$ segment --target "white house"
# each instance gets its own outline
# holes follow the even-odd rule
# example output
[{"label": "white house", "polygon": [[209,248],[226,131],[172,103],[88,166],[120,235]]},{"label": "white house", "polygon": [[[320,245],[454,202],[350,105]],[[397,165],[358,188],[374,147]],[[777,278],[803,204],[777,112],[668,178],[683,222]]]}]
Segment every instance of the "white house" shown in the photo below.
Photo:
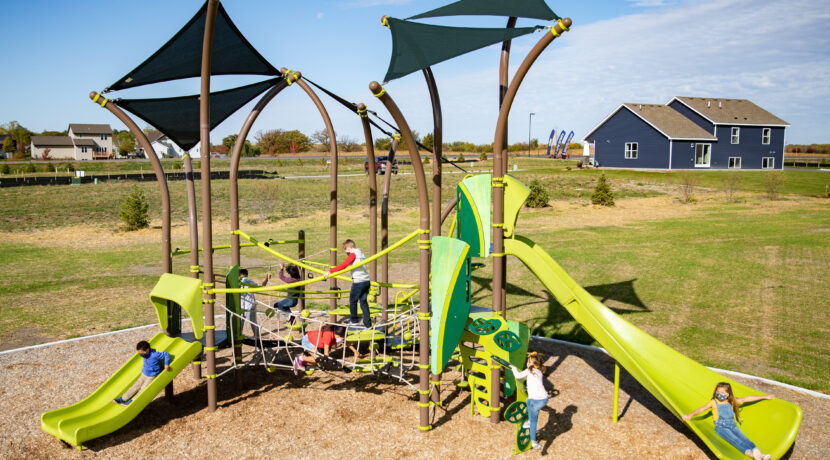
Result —
[{"label": "white house", "polygon": [[[158,131],[152,131],[147,134],[147,137],[156,153],[159,158],[170,157],[181,158],[185,153],[189,153],[192,158],[199,158],[201,155],[200,145],[194,146],[190,151],[186,152],[184,150],[162,133]],[[146,152],[143,152],[143,149],[139,149],[143,153],[146,158],[147,156]]]}]

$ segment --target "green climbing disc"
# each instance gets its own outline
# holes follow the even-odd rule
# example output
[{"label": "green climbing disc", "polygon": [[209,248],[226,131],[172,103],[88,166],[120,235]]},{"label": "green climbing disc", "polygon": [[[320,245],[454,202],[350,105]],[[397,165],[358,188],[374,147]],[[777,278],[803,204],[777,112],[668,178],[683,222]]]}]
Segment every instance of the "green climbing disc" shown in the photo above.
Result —
[{"label": "green climbing disc", "polygon": [[526,451],[530,443],[530,431],[526,428],[522,428],[517,432],[516,439],[516,443],[517,447],[520,452]]},{"label": "green climbing disc", "polygon": [[511,331],[500,331],[494,338],[494,342],[502,349],[509,352],[521,348],[522,342],[518,335]]},{"label": "green climbing disc", "polygon": [[501,324],[499,320],[492,319],[478,318],[472,322],[470,326],[470,330],[478,335],[489,335],[495,332],[500,328]]},{"label": "green climbing disc", "polygon": [[511,423],[518,424],[523,423],[528,417],[527,406],[525,402],[521,401],[516,401],[508,406],[504,414],[505,419]]}]

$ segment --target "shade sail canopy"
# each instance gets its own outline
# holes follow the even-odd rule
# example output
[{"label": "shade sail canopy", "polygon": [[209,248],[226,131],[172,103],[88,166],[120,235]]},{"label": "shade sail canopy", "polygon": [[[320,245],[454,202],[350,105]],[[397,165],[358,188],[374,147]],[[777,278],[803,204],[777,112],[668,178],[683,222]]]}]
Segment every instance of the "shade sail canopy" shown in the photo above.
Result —
[{"label": "shade sail canopy", "polygon": [[415,19],[431,17],[470,15],[509,16],[550,20],[562,19],[552,11],[543,0],[461,0],[412,17],[407,19]]},{"label": "shade sail canopy", "polygon": [[[192,19],[176,34],[156,52],[137,67],[109,87],[105,91],[119,90],[154,83],[184,78],[200,76],[201,68],[202,45],[207,12],[207,2]],[[221,3],[218,8],[215,28],[211,70],[211,75],[237,75],[242,74],[265,75],[280,75],[279,71],[266,60],[259,53],[247,40],[233,23]]]},{"label": "shade sail canopy", "polygon": [[392,34],[393,44],[392,55],[384,81],[389,81],[435,64],[490,45],[531,33],[541,28],[541,26],[518,28],[467,28],[430,25],[396,19],[391,17],[387,19]]},{"label": "shade sail canopy", "polygon": [[[189,150],[200,141],[199,124],[199,95],[151,99],[116,99],[114,102],[126,110],[141,118],[163,133],[184,150]],[[266,90],[280,81],[283,77],[278,77],[249,85],[210,94],[210,129],[212,129],[241,107]]]}]

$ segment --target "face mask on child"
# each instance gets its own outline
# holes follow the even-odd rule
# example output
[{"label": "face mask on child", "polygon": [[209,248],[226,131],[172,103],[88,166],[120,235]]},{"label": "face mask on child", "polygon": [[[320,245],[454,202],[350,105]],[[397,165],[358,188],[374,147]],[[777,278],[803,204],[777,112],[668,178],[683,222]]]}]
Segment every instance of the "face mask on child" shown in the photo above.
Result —
[{"label": "face mask on child", "polygon": [[720,393],[716,393],[716,398],[720,401],[724,401],[728,399],[728,394]]}]

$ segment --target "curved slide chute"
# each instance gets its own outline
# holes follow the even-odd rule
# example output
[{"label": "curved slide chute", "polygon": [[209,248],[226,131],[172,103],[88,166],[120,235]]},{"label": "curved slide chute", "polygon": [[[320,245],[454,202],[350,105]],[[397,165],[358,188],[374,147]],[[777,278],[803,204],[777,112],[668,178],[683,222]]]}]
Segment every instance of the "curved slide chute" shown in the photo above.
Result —
[{"label": "curved slide chute", "polygon": [[115,373],[88,397],[79,402],[69,406],[44,413],[41,418],[41,426],[43,431],[79,448],[85,442],[112,433],[125,425],[138,415],[192,360],[197,358],[202,350],[200,342],[188,342],[180,338],[170,338],[163,333],[159,333],[150,340],[151,347],[160,352],[167,352],[171,355],[170,372],[164,371],[153,380],[151,384],[139,393],[127,407],[111,402],[114,398],[119,397],[135,383],[141,373],[143,359],[136,353]]},{"label": "curved slide chute", "polygon": [[[546,251],[529,239],[516,235],[505,240],[505,253],[519,258],[545,286],[556,299],[601,346],[642,385],[676,416],[691,412],[711,399],[715,383],[723,381],[730,382],[737,397],[764,394],[758,391],[720,375],[669,347],[627,321],[597,300],[574,281],[553,259]],[[762,401],[744,406],[741,412],[743,421],[740,426],[743,432],[765,452],[778,459],[787,452],[795,440],[802,420],[802,410],[798,405],[779,399]],[[710,412],[690,420],[687,425],[711,450],[719,459],[743,459],[748,458],[721,438],[715,432]]]}]

